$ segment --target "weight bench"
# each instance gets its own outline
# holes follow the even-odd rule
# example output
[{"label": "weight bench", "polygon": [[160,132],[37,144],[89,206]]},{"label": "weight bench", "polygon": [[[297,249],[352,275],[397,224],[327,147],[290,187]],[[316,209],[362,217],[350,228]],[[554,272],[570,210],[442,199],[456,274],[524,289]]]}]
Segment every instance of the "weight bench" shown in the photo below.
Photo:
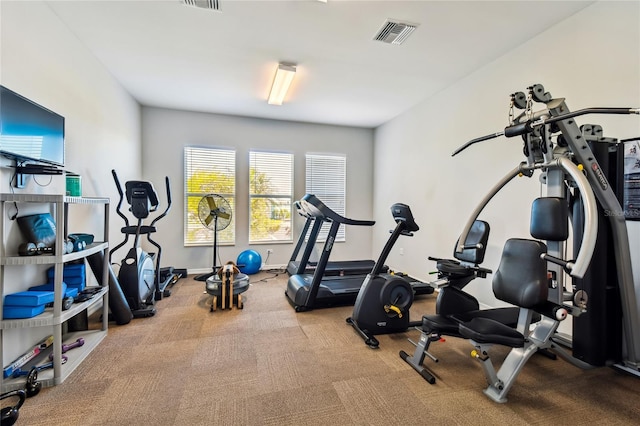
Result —
[{"label": "weight bench", "polygon": [[[422,332],[412,357],[400,350],[400,356],[426,380],[431,384],[435,384],[435,376],[423,364],[426,355],[437,362],[437,358],[428,352],[431,341],[439,341],[442,335],[471,339],[474,346],[494,343],[512,347],[521,347],[532,323],[537,323],[534,337],[540,340],[539,344],[527,355],[522,364],[537,350],[551,348],[550,339],[559,324],[552,325],[545,317],[550,315],[555,321],[564,319],[567,314],[566,309],[547,301],[549,283],[546,262],[542,257],[547,251],[546,245],[540,241],[519,239],[510,239],[505,245],[499,267],[495,274],[492,286],[495,297],[515,306],[482,310],[469,308],[478,305],[474,298],[458,289],[456,295],[459,306],[465,306],[464,299],[468,301],[465,308],[455,312],[452,308],[444,313],[423,316]],[[549,197],[535,199],[532,205],[530,232],[533,237],[550,241],[565,241],[568,237],[568,203],[564,199]],[[483,362],[489,383],[495,385],[496,389],[504,387],[505,380],[511,387],[513,380],[498,379],[490,370],[490,362]],[[477,347],[473,354],[479,359],[487,357],[485,347]],[[507,390],[495,399],[487,390],[486,393],[495,400],[503,403]],[[445,286],[438,297],[444,296],[444,291],[456,290]],[[465,243],[474,236],[471,232]],[[504,372],[510,368],[504,364]]]},{"label": "weight bench", "polygon": [[[566,261],[547,255],[547,245],[541,241],[522,239],[509,239],[505,244],[498,269],[495,274],[492,287],[496,298],[516,306],[520,308],[516,329],[489,318],[475,317],[459,325],[459,333],[464,337],[469,339],[475,348],[470,355],[481,363],[489,386],[483,392],[496,402],[506,402],[506,396],[520,372],[530,357],[538,351],[554,349],[553,353],[567,359],[568,355],[553,343],[552,339],[561,321],[565,319],[569,313],[566,307],[549,301],[549,268],[547,261],[567,265]],[[568,222],[568,202],[560,198],[546,197],[534,200],[532,207],[530,232],[533,237],[552,242],[564,241],[569,237]],[[497,373],[487,351],[494,343],[512,348]],[[535,327],[531,328],[532,320],[536,314],[541,316]]]},{"label": "weight bench", "polygon": [[484,317],[489,318],[512,327],[516,326],[519,314],[519,307],[510,307],[481,310],[477,299],[463,290],[466,285],[477,277],[485,278],[492,270],[478,266],[483,262],[486,250],[490,228],[487,222],[476,219],[465,242],[463,251],[459,253],[454,251],[455,259],[428,258],[437,261],[438,279],[430,284],[435,287],[440,289],[436,302],[436,314],[423,315],[421,328],[422,332],[412,357],[404,351],[400,351],[400,357],[419,373],[426,380],[431,384],[435,384],[435,377],[423,364],[425,355],[437,362],[437,358],[428,351],[431,342],[441,341],[442,336],[463,337],[459,331],[459,324],[470,320],[475,317]]}]

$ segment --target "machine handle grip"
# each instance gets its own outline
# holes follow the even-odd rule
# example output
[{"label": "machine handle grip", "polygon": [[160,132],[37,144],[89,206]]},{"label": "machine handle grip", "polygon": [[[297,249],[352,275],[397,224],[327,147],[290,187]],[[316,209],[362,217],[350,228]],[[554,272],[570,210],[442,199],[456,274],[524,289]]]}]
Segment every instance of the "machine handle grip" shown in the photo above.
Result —
[{"label": "machine handle grip", "polygon": [[112,175],[114,179],[118,193],[119,193],[119,201],[116,207],[116,211],[119,216],[122,217],[125,223],[125,226],[129,227],[129,222],[127,216],[122,213],[121,210],[122,203],[124,198],[124,194],[119,180],[116,172],[115,169],[112,169]]},{"label": "machine handle grip", "polygon": [[544,260],[558,265],[562,267],[566,272],[570,274],[575,264],[573,260],[568,261],[566,260],[555,257],[546,253],[543,253],[540,257]]},{"label": "machine handle grip", "polygon": [[504,135],[504,132],[496,132],[496,133],[480,137],[473,139],[460,147],[453,152],[451,156],[453,157],[454,156],[458,154],[470,146],[474,144],[495,138]]}]

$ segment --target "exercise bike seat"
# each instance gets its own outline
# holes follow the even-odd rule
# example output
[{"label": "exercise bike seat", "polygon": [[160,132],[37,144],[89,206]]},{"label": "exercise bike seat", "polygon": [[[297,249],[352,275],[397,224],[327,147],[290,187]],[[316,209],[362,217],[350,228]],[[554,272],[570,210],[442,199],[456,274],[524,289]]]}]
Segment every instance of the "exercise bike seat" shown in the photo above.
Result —
[{"label": "exercise bike seat", "polygon": [[452,279],[457,279],[466,277],[474,275],[475,272],[474,269],[468,266],[464,265],[457,261],[452,259],[438,259],[436,265],[438,272],[447,276]]}]

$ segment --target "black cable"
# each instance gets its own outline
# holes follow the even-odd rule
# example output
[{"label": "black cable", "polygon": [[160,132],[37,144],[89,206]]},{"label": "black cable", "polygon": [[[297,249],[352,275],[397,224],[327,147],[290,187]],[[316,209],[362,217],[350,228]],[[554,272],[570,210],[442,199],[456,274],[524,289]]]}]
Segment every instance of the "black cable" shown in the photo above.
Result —
[{"label": "black cable", "polygon": [[[9,184],[9,188],[10,188],[12,194],[14,194],[14,189],[13,182],[16,181],[17,183],[17,169],[10,178]],[[16,220],[16,217],[17,219],[19,213],[19,209],[16,201],[14,201],[15,214],[11,216],[10,215],[10,220]]]},{"label": "black cable", "polygon": [[51,175],[49,182],[45,184],[41,184],[41,183],[37,181],[36,176],[37,175],[32,175],[32,177],[34,181],[38,186],[45,187],[50,185],[52,181],[53,177]]}]

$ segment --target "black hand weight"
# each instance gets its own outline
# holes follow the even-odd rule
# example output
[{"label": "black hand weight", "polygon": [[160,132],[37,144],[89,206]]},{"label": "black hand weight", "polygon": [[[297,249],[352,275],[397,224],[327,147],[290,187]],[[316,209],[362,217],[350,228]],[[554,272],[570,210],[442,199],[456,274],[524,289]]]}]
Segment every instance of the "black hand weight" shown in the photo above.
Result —
[{"label": "black hand weight", "polygon": [[16,423],[19,415],[19,410],[24,403],[26,399],[26,394],[24,390],[14,390],[0,395],[0,399],[4,399],[17,396],[19,400],[16,405],[2,408],[1,413],[1,426],[10,426]]},{"label": "black hand weight", "polygon": [[39,254],[37,247],[34,243],[30,242],[26,242],[28,243],[21,243],[18,249],[18,252],[20,256],[30,256]]}]

